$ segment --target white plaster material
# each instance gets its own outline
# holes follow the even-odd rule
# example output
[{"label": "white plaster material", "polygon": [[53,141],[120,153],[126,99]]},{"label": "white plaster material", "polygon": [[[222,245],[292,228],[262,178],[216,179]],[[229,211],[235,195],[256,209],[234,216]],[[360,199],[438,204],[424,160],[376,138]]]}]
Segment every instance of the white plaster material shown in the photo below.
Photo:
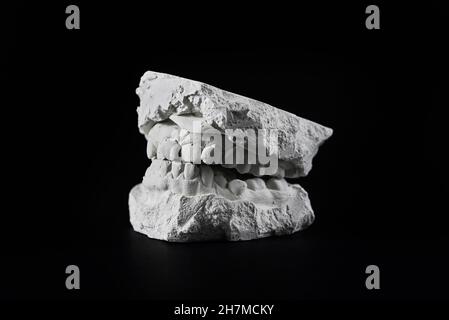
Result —
[{"label": "white plaster material", "polygon": [[[290,234],[309,226],[315,218],[306,190],[284,179],[306,176],[312,166],[312,160],[321,144],[333,134],[331,129],[255,100],[238,95],[198,82],[174,76],[149,71],[144,74],[137,92],[141,101],[138,111],[138,123],[140,131],[147,138],[147,155],[151,162],[140,184],[132,189],[129,197],[130,219],[134,229],[152,238],[170,241],[181,242],[222,239],[231,240],[249,240],[274,235]],[[217,158],[223,160],[239,146],[225,143],[226,139],[232,139],[225,129],[241,129],[242,135],[246,129],[276,129],[280,131],[278,138],[277,166],[273,169],[263,162],[253,161],[249,151],[242,159],[230,163],[216,162]],[[200,124],[201,136],[195,132],[194,124]],[[266,139],[262,142],[271,148],[273,141]],[[254,141],[248,140],[242,150]]]},{"label": "white plaster material", "polygon": [[[290,163],[292,167],[289,173],[297,177],[306,175],[312,167],[312,159],[318,151],[318,147],[328,138],[332,135],[332,129],[326,127],[288,112],[271,106],[265,103],[220,89],[207,84],[167,74],[148,71],[142,76],[139,87],[135,90],[140,99],[140,105],[137,110],[138,114],[138,125],[141,132],[146,134],[156,123],[169,119],[175,119],[180,124],[182,120],[174,118],[179,115],[200,117],[204,122],[203,127],[211,127],[223,132],[226,129],[277,129],[282,131],[279,141],[279,160],[284,160]],[[185,126],[190,125],[186,122]]]}]

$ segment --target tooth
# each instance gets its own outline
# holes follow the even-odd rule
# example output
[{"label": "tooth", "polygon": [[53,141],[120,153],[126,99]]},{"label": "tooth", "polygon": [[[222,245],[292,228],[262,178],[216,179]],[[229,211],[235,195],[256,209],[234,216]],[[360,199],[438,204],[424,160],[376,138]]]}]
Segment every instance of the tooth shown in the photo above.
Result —
[{"label": "tooth", "polygon": [[182,163],[180,162],[172,162],[172,171],[173,178],[177,178],[181,172],[182,170]]},{"label": "tooth", "polygon": [[213,151],[214,152],[215,147],[214,143],[213,145],[208,146],[203,149],[201,156],[202,161],[207,164],[211,164],[214,162],[214,158],[212,155]]},{"label": "tooth", "polygon": [[192,162],[192,145],[188,144],[190,145],[182,145],[181,150],[181,156],[183,161],[186,162]]},{"label": "tooth", "polygon": [[274,168],[268,167],[263,167],[259,165],[253,165],[250,170],[250,173],[258,177],[268,175],[276,175],[274,174],[278,171],[274,171]]},{"label": "tooth", "polygon": [[164,176],[167,172],[171,171],[171,162],[169,161],[164,160],[160,160],[157,168],[161,175]]},{"label": "tooth", "polygon": [[188,135],[184,137],[179,140],[180,145],[192,144],[193,143],[192,139],[192,135],[190,134],[189,134]]},{"label": "tooth", "polygon": [[225,188],[216,188],[216,191],[218,195],[226,199],[234,199],[236,197],[229,189]]},{"label": "tooth", "polygon": [[181,128],[179,132],[180,139],[181,138],[182,138],[189,134],[189,131],[183,128]]},{"label": "tooth", "polygon": [[247,186],[249,189],[254,190],[258,190],[265,189],[266,187],[265,183],[262,179],[258,178],[252,178],[246,180]]},{"label": "tooth", "polygon": [[181,148],[181,152],[182,160],[185,162],[190,162],[198,164],[201,162],[201,151],[199,152],[197,152],[192,144],[187,144],[189,145],[183,145]]},{"label": "tooth", "polygon": [[272,178],[267,181],[266,185],[269,189],[278,190],[286,190],[288,187],[288,185],[285,179]]},{"label": "tooth", "polygon": [[214,178],[215,183],[219,185],[220,187],[225,188],[226,188],[227,184],[227,180],[226,179],[223,175],[219,174],[220,175],[215,175]]},{"label": "tooth", "polygon": [[181,146],[179,144],[174,144],[170,150],[169,160],[174,161],[180,161],[180,155],[179,155],[181,150]]},{"label": "tooth", "polygon": [[280,167],[279,166],[275,175],[278,178],[284,178],[285,176],[285,169]]},{"label": "tooth", "polygon": [[185,130],[187,129],[181,128],[179,132],[179,140],[177,141],[182,141],[185,137],[189,135],[189,131]]},{"label": "tooth", "polygon": [[277,174],[278,170],[279,169],[275,167],[270,165],[271,166],[265,167],[261,167],[261,174],[264,175],[275,176]]},{"label": "tooth", "polygon": [[148,140],[147,145],[147,150],[146,148],[148,158],[151,159],[155,157],[157,152],[157,148],[156,147],[153,143],[152,141]]},{"label": "tooth", "polygon": [[167,173],[170,174],[171,168],[171,163],[168,161],[153,159],[151,164],[146,171],[143,179],[144,185],[149,186],[154,186],[163,185],[164,183],[164,178],[166,178]]},{"label": "tooth", "polygon": [[208,166],[201,166],[201,179],[203,184],[207,187],[212,187],[213,180],[214,178],[214,174],[212,168],[211,168]]},{"label": "tooth", "polygon": [[198,176],[198,169],[194,164],[190,163],[186,163],[185,165],[184,172],[184,178],[187,180],[191,180]]},{"label": "tooth", "polygon": [[236,169],[239,173],[244,174],[249,172],[251,168],[251,165],[249,164],[240,164],[236,166]]},{"label": "tooth", "polygon": [[258,165],[255,165],[251,166],[250,170],[251,174],[255,175],[256,176],[263,176],[264,174],[264,169]]},{"label": "tooth", "polygon": [[178,137],[180,136],[179,131],[178,129],[174,129],[171,134],[171,138],[174,140],[179,141],[180,138]]},{"label": "tooth", "polygon": [[244,192],[247,187],[247,183],[239,179],[235,179],[231,181],[230,181],[228,185],[228,187],[236,196],[240,195]]},{"label": "tooth", "polygon": [[150,173],[155,174],[163,176],[167,173],[167,171],[171,170],[171,164],[169,161],[165,161],[160,159],[154,159],[151,164],[147,171],[152,172]]},{"label": "tooth", "polygon": [[178,144],[173,140],[163,140],[159,145],[157,149],[157,157],[160,159],[169,159],[170,155],[170,151],[172,147],[176,146]]},{"label": "tooth", "polygon": [[296,178],[302,176],[301,169],[297,168],[290,168],[285,171],[285,177],[290,178]]}]

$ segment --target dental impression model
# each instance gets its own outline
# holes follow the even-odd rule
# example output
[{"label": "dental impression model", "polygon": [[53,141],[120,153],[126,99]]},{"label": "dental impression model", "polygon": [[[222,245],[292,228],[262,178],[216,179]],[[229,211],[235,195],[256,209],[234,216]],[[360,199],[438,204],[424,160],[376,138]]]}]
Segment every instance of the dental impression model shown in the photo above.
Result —
[{"label": "dental impression model", "polygon": [[139,131],[147,138],[147,156],[152,161],[141,182],[131,190],[129,198],[130,220],[134,230],[156,239],[179,242],[210,240],[247,240],[276,235],[290,234],[309,226],[315,219],[306,190],[296,184],[289,184],[284,178],[296,178],[307,175],[312,166],[312,160],[321,144],[333,134],[331,129],[258,101],[225,91],[206,84],[170,75],[148,71],[144,74],[136,91],[141,101],[137,110]]}]

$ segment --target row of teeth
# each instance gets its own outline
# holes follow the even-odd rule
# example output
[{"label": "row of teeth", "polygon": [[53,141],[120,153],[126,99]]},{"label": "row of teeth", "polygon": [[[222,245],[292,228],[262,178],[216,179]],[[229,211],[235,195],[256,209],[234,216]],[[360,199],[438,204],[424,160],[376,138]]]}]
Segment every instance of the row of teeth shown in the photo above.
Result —
[{"label": "row of teeth", "polygon": [[153,187],[160,189],[167,189],[170,187],[181,193],[188,195],[194,195],[200,193],[214,192],[218,194],[217,189],[221,191],[227,190],[236,196],[240,196],[247,190],[257,191],[259,192],[267,189],[279,191],[287,191],[289,187],[285,179],[277,178],[271,178],[266,182],[260,178],[251,178],[244,181],[239,179],[227,179],[220,170],[213,170],[210,166],[204,165],[196,165],[189,163],[173,162],[155,159],[147,170],[143,181],[144,185],[150,188]]},{"label": "row of teeth", "polygon": [[[216,145],[210,145],[204,146],[200,152],[195,151],[192,143],[193,141],[192,134],[188,131],[184,129],[174,130],[171,137],[163,140],[156,146],[150,139],[147,144],[147,155],[149,159],[155,159],[175,161],[187,163],[200,163],[201,161],[205,163],[211,163],[212,161],[211,155]],[[257,164],[223,164],[222,166],[226,168],[234,168],[241,174],[245,174],[249,173],[258,177],[267,175],[270,169]],[[286,174],[285,169],[279,166],[278,167],[276,173],[270,175],[280,178],[284,178]]]}]

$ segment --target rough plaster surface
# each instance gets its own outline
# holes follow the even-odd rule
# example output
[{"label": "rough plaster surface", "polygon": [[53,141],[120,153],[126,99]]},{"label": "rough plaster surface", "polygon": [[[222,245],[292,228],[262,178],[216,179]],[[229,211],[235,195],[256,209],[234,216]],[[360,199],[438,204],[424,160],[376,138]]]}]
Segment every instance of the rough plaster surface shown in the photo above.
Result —
[{"label": "rough plaster surface", "polygon": [[305,176],[311,170],[312,160],[321,144],[332,135],[332,129],[274,107],[262,102],[236,94],[199,82],[179,77],[161,73],[148,71],[142,76],[139,87],[135,90],[141,100],[138,109],[138,125],[141,132],[146,134],[155,123],[168,119],[171,115],[183,115],[192,114],[202,116],[209,125],[219,130],[232,129],[276,129],[280,131],[279,142],[279,148],[280,152],[279,159],[291,163],[297,170],[297,176]]},{"label": "rough plaster surface", "polygon": [[[134,230],[156,239],[178,242],[213,240],[250,240],[269,236],[291,234],[308,226],[314,221],[314,214],[306,191],[297,184],[291,184],[284,178],[294,178],[306,175],[312,167],[312,160],[321,144],[333,134],[331,129],[258,101],[238,95],[198,82],[174,76],[149,71],[144,74],[137,90],[141,102],[138,108],[138,127],[147,139],[147,157],[152,160],[140,184],[133,188],[129,196],[130,219]],[[279,165],[276,172],[267,171],[262,164],[240,164],[210,165],[207,161],[209,152],[215,145],[202,144],[198,153],[192,152],[191,118],[201,119],[202,126],[224,133],[224,129],[276,129],[280,131],[278,149]]]},{"label": "rough plaster surface", "polygon": [[131,223],[135,230],[156,239],[178,242],[213,240],[250,240],[275,235],[286,235],[303,229],[313,223],[314,217],[307,194],[299,185],[294,186],[292,194],[280,204],[268,206],[256,204],[252,201],[243,199],[235,200],[230,200],[212,193],[193,196],[187,196],[169,191],[152,191],[146,188],[142,183],[132,189],[129,199],[129,205],[131,213]]}]

